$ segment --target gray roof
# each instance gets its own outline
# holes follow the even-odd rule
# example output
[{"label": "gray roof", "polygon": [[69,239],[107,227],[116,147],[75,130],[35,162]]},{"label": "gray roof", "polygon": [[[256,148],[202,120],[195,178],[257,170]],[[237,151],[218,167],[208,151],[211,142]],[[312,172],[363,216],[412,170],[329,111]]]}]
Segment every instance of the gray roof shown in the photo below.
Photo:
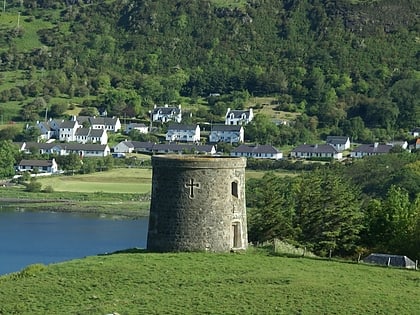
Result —
[{"label": "gray roof", "polygon": [[104,151],[107,147],[107,145],[95,144],[88,144],[70,143],[64,143],[60,144],[61,148],[69,150],[76,150],[87,151],[85,150],[94,151]]},{"label": "gray roof", "polygon": [[233,153],[256,153],[275,154],[279,153],[281,152],[274,147],[270,145],[258,145],[254,146],[244,145],[240,145],[232,150]]},{"label": "gray roof", "polygon": [[345,144],[349,139],[349,137],[343,136],[327,136],[326,142],[329,144]]},{"label": "gray roof", "polygon": [[90,137],[101,137],[107,132],[103,129],[91,129],[90,132]]},{"label": "gray roof", "polygon": [[214,125],[211,127],[211,131],[222,131],[239,132],[243,127],[240,125],[233,125],[217,124],[219,125]]},{"label": "gray roof", "polygon": [[415,263],[409,258],[407,256],[397,255],[385,254],[373,253],[363,259],[363,262],[387,266],[392,266],[406,268],[415,268]]},{"label": "gray roof", "polygon": [[181,151],[192,152],[192,151],[199,152],[204,152],[209,153],[212,151],[213,147],[212,145],[201,145],[181,144],[154,144],[152,150],[155,151],[177,152],[183,152]]},{"label": "gray roof", "polygon": [[293,149],[292,152],[296,152],[315,153],[330,153],[335,154],[339,152],[332,146],[328,144],[303,144]]},{"label": "gray roof", "polygon": [[392,149],[392,145],[378,144],[363,144],[353,150],[353,152],[372,153],[390,153],[388,152]]},{"label": "gray roof", "polygon": [[26,142],[26,146],[25,147],[26,149],[30,148],[34,148],[46,150],[49,150],[54,147],[61,145],[58,143],[53,143],[55,142],[50,143]]},{"label": "gray roof", "polygon": [[115,125],[118,119],[119,118],[113,117],[90,117],[89,120],[92,126],[93,125]]},{"label": "gray roof", "polygon": [[20,161],[19,166],[28,166],[45,167],[52,166],[52,161],[50,160],[25,160],[25,159]]},{"label": "gray roof", "polygon": [[150,142],[133,141],[131,141],[131,143],[133,147],[133,148],[137,149],[141,148],[146,149],[151,149],[153,147],[154,143]]},{"label": "gray roof", "polygon": [[61,128],[75,128],[76,122],[77,121],[66,120],[68,121],[65,121],[61,122],[60,127]]},{"label": "gray roof", "polygon": [[75,134],[78,136],[88,136],[90,132],[90,128],[79,128],[77,129]]},{"label": "gray roof", "polygon": [[238,119],[242,117],[243,114],[245,114],[246,118],[249,118],[250,112],[250,110],[230,110],[228,113],[229,117],[232,113],[234,117],[234,118],[238,118]]},{"label": "gray roof", "polygon": [[153,114],[161,113],[161,114],[165,115],[178,114],[180,113],[180,109],[177,107],[171,107],[167,106],[169,107],[157,107],[153,109]]},{"label": "gray roof", "polygon": [[194,130],[196,129],[198,125],[194,124],[196,125],[177,124],[171,124],[168,126],[168,130]]}]

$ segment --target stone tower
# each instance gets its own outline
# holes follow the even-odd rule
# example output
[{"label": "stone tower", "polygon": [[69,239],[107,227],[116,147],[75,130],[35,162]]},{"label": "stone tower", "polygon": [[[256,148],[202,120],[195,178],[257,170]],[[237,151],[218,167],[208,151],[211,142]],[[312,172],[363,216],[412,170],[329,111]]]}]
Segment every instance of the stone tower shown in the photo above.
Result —
[{"label": "stone tower", "polygon": [[200,251],[223,252],[247,248],[247,234],[245,196],[245,174],[246,158],[240,158],[195,156],[164,155],[152,157],[153,174],[152,179],[152,196],[149,221],[147,246],[147,250],[159,252],[182,251]]}]

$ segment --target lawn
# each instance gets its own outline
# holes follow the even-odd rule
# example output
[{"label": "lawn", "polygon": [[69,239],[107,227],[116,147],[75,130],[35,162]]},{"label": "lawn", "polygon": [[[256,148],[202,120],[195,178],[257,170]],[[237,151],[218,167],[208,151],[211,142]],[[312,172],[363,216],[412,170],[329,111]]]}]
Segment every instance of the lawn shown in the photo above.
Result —
[{"label": "lawn", "polygon": [[12,11],[1,12],[0,27],[3,29],[13,29],[19,27],[22,31],[22,36],[14,39],[14,42],[18,51],[28,51],[38,47],[42,46],[37,33],[38,30],[43,29],[52,28],[52,23],[46,21],[41,19],[37,19],[30,17],[22,15],[14,10]]},{"label": "lawn", "polygon": [[153,254],[138,250],[125,253],[89,257],[47,266],[39,265],[30,266],[20,272],[0,277],[0,314],[109,314],[115,312],[119,314],[418,314],[418,293],[420,289],[420,272],[392,269],[342,262],[304,258],[287,258],[251,249],[247,253],[237,254],[182,253]]},{"label": "lawn", "polygon": [[50,186],[57,192],[74,192],[93,193],[97,192],[112,193],[137,193],[139,194],[150,193],[151,189],[151,180],[152,170],[148,168],[120,168],[107,171],[83,175],[43,177],[38,179],[43,187]]}]

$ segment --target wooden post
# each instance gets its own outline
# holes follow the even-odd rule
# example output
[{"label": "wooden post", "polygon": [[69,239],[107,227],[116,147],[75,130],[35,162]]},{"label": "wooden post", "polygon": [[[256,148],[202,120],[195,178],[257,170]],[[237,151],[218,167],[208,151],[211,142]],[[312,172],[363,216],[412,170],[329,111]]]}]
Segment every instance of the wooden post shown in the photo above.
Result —
[{"label": "wooden post", "polygon": [[329,252],[329,259],[331,259],[332,255],[332,249],[330,249]]}]

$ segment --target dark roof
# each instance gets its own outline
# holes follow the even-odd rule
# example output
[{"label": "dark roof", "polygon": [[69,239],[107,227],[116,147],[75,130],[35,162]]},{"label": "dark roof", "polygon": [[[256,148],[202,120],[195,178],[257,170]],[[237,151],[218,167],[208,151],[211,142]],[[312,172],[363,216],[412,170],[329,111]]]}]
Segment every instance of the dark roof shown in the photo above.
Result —
[{"label": "dark roof", "polygon": [[188,152],[193,152],[191,151],[200,152],[205,152],[210,153],[212,150],[213,146],[211,145],[200,145],[180,144],[154,144],[152,150],[155,151],[179,152],[185,151]]},{"label": "dark roof", "polygon": [[67,120],[68,121],[64,121],[60,123],[60,128],[75,128],[76,122],[77,121],[73,121]]},{"label": "dark roof", "polygon": [[407,256],[397,255],[385,254],[373,253],[363,259],[363,262],[387,266],[392,266],[406,268],[415,268],[415,263],[409,258]]},{"label": "dark roof", "polygon": [[253,146],[245,145],[241,145],[231,151],[234,153],[256,153],[275,154],[279,153],[281,152],[274,147],[270,145],[259,145]]},{"label": "dark roof", "polygon": [[54,147],[57,146],[59,146],[59,143],[53,143],[55,142],[50,143],[46,143],[30,142],[26,142],[25,149],[32,148],[42,149],[45,150],[49,150]]},{"label": "dark roof", "polygon": [[115,125],[118,119],[119,118],[113,117],[90,117],[89,120],[92,126],[93,125]]},{"label": "dark roof", "polygon": [[335,154],[339,152],[332,146],[328,144],[303,144],[293,149],[292,152],[296,152],[315,153],[331,153]]},{"label": "dark roof", "polygon": [[61,143],[60,146],[61,148],[69,150],[78,150],[87,151],[85,150],[94,151],[103,151],[106,149],[107,145],[95,144],[90,144],[70,143]]},{"label": "dark roof", "polygon": [[84,122],[89,122],[90,116],[76,116],[75,119],[81,126]]},{"label": "dark roof", "polygon": [[165,115],[178,114],[180,113],[180,109],[177,107],[172,107],[167,106],[163,107],[157,107],[153,109],[153,114],[155,114],[159,113]]},{"label": "dark roof", "polygon": [[133,148],[138,149],[138,148],[151,149],[153,147],[154,143],[150,142],[131,141],[131,143],[133,146]]},{"label": "dark roof", "polygon": [[239,118],[238,119],[242,117],[242,116],[244,113],[247,119],[250,115],[250,111],[249,109],[247,110],[230,110],[227,115],[229,116],[233,114],[234,119],[235,118]]},{"label": "dark roof", "polygon": [[75,134],[78,136],[88,136],[90,132],[90,128],[79,128],[77,129]]},{"label": "dark roof", "polygon": [[227,125],[221,124],[219,125],[214,125],[211,127],[211,131],[222,131],[239,132],[243,127],[240,125]]},{"label": "dark roof", "polygon": [[102,137],[106,131],[107,130],[101,129],[91,129],[89,135],[91,137]]},{"label": "dark roof", "polygon": [[349,137],[343,136],[327,136],[326,142],[329,144],[345,144],[349,139]]},{"label": "dark roof", "polygon": [[171,124],[168,126],[168,130],[194,130],[196,129],[198,125],[194,125],[178,124]]},{"label": "dark roof", "polygon": [[45,167],[52,166],[52,161],[50,160],[25,160],[25,159],[20,161],[19,166],[28,166]]},{"label": "dark roof", "polygon": [[353,150],[353,152],[372,153],[390,153],[388,152],[392,149],[392,145],[378,144],[363,144]]}]

